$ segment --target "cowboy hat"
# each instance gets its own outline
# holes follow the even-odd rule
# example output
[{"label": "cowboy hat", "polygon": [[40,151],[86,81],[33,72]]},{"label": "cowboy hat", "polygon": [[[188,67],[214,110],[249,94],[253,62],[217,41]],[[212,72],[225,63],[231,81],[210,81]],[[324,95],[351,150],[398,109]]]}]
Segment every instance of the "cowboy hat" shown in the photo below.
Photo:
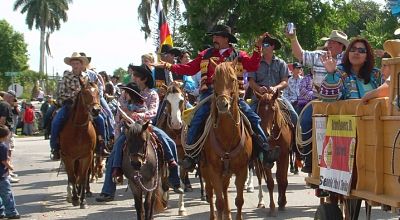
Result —
[{"label": "cowboy hat", "polygon": [[137,84],[133,82],[130,82],[125,85],[119,85],[120,90],[121,89],[123,89],[127,90],[127,91],[131,96],[133,95],[137,97],[141,100],[143,101],[145,98],[141,95],[140,94],[140,89],[137,85]]},{"label": "cowboy hat", "polygon": [[17,101],[16,92],[13,90],[8,90],[7,93],[8,94],[12,96],[13,96],[15,103]]},{"label": "cowboy hat", "polygon": [[130,68],[140,76],[138,77],[143,77],[147,78],[146,84],[149,89],[154,88],[154,81],[151,70],[145,65],[138,66],[130,65],[129,64],[129,68]]},{"label": "cowboy hat", "polygon": [[325,37],[321,38],[321,40],[326,41],[330,40],[338,42],[342,44],[347,48],[347,47],[349,44],[348,38],[346,34],[344,32],[336,30],[332,30],[331,35],[330,33],[329,37]]},{"label": "cowboy hat", "polygon": [[394,35],[399,35],[400,33],[400,28],[399,28],[395,30]]},{"label": "cowboy hat", "polygon": [[212,36],[216,35],[219,36],[227,37],[228,38],[230,43],[237,43],[237,39],[231,32],[231,28],[229,26],[225,25],[216,25],[212,30],[212,31],[207,33],[207,35]]},{"label": "cowboy hat", "polygon": [[274,45],[274,50],[279,50],[281,48],[281,44],[279,40],[268,34],[263,40],[263,43],[268,43]]},{"label": "cowboy hat", "polygon": [[64,63],[68,65],[70,65],[71,60],[80,60],[84,66],[87,66],[89,62],[88,58],[86,56],[82,56],[81,54],[77,52],[72,52],[74,53],[70,56],[72,57],[65,57],[64,59]]},{"label": "cowboy hat", "polygon": [[167,44],[163,44],[161,47],[161,49],[160,53],[163,54],[172,54],[176,57],[179,57],[181,54],[181,50],[178,48],[170,46],[172,45]]},{"label": "cowboy hat", "polygon": [[89,63],[91,62],[91,57],[85,56],[87,55],[83,52],[78,53],[82,56],[86,57],[87,58]]}]

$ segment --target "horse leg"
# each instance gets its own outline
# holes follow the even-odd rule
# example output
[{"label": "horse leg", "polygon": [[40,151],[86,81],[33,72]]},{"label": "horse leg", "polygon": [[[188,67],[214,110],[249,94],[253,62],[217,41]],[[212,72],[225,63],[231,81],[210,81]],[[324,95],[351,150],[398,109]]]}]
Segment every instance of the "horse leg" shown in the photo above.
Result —
[{"label": "horse leg", "polygon": [[133,189],[136,187],[132,184],[130,184],[130,187],[133,194],[135,203],[135,207],[137,214],[137,219],[139,220],[143,220],[145,219],[144,210],[142,194],[142,191],[139,189]]},{"label": "horse leg", "polygon": [[[65,170],[66,170],[68,178],[67,193],[67,202],[70,202],[75,206],[79,205],[77,192],[76,183],[76,176],[75,171],[74,160],[70,159],[64,159]],[[68,193],[72,191],[72,196]]]},{"label": "horse leg", "polygon": [[[237,195],[235,200],[235,204],[237,208],[237,213],[236,218],[237,220],[241,220],[243,219],[242,212],[242,207],[244,203],[243,192],[243,190],[244,184],[248,175],[247,176],[248,168],[246,167],[245,166],[242,170],[236,173],[235,183],[237,191]],[[226,191],[227,189],[228,188],[223,189]],[[226,199],[226,202],[228,202],[228,199]]]},{"label": "horse leg", "polygon": [[89,182],[88,178],[89,172],[88,173],[91,164],[93,161],[93,157],[89,156],[90,157],[84,158],[79,160],[79,165],[78,163],[79,169],[78,167],[79,174],[80,180],[79,178],[80,194],[80,207],[81,209],[85,209],[87,208],[86,193],[86,187]]},{"label": "horse leg", "polygon": [[93,171],[91,168],[88,172],[86,181],[85,185],[86,189],[85,191],[86,197],[90,197],[88,198],[92,197],[92,193],[90,187],[90,180],[91,172],[93,172]]},{"label": "horse leg", "polygon": [[179,215],[180,216],[185,216],[187,215],[184,202],[184,194],[180,194],[179,197],[178,205],[179,209],[178,213]]},{"label": "horse leg", "polygon": [[258,198],[259,200],[257,208],[265,208],[265,205],[263,197],[262,180],[263,180],[264,172],[260,161],[258,160],[256,160],[255,163],[255,170],[258,182],[258,187],[259,185],[258,192]]},{"label": "horse leg", "polygon": [[[230,182],[230,178],[226,177],[228,178],[224,181],[223,186],[224,205],[224,219],[231,220],[231,210],[229,204],[228,189]],[[242,194],[243,192],[245,182],[243,182],[243,183]],[[246,176],[247,178],[247,175]]]},{"label": "horse leg", "polygon": [[201,201],[206,201],[207,199],[205,194],[204,196],[204,191],[205,191],[203,178],[201,173],[201,169],[199,168],[197,168],[198,176],[200,182],[201,192]]},{"label": "horse leg", "polygon": [[211,183],[213,187],[216,196],[216,200],[217,218],[218,220],[222,220],[223,219],[224,207],[223,189],[222,178],[218,175],[213,175],[211,172],[214,172],[212,171],[210,172],[208,173],[212,174],[210,176]]},{"label": "horse leg", "polygon": [[72,187],[70,182],[68,180],[67,189],[67,197],[66,199],[68,203],[72,203]]},{"label": "horse leg", "polygon": [[154,192],[146,192],[145,195],[144,208],[145,214],[145,218],[146,220],[148,219],[152,219],[152,206],[151,202],[153,195],[152,197],[153,193]]},{"label": "horse leg", "polygon": [[284,210],[287,203],[286,198],[286,190],[288,185],[287,174],[288,166],[289,154],[287,150],[282,149],[280,154],[281,154],[279,159],[277,162],[277,167],[276,176],[278,187],[278,200],[279,210]]},{"label": "horse leg", "polygon": [[270,202],[270,207],[269,216],[277,217],[275,216],[277,216],[275,208],[274,198],[273,195],[274,185],[274,181],[272,175],[271,169],[264,168],[265,173],[266,171],[267,181],[267,187],[269,192]]},{"label": "horse leg", "polygon": [[295,165],[293,157],[294,157],[294,153],[292,149],[291,151],[290,149],[289,156],[290,162],[289,160],[290,167],[290,171],[291,173],[295,173]]},{"label": "horse leg", "polygon": [[207,197],[210,207],[210,220],[214,220],[216,216],[215,217],[215,212],[213,196],[214,195],[213,188],[211,182],[206,179],[205,180],[205,188]]},{"label": "horse leg", "polygon": [[247,181],[246,179],[247,187],[247,192],[250,193],[254,192],[253,177],[254,170],[254,166],[249,166],[248,170]]}]

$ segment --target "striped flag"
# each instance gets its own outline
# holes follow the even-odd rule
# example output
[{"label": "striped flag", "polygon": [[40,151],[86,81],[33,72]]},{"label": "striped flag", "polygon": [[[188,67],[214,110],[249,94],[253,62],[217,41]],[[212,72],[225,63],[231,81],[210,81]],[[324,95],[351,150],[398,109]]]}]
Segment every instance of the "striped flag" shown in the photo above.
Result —
[{"label": "striped flag", "polygon": [[169,27],[167,22],[166,19],[161,3],[159,3],[157,8],[157,12],[159,16],[159,32],[160,44],[159,48],[161,48],[162,45],[167,44],[173,46],[173,42],[172,37],[170,33]]}]

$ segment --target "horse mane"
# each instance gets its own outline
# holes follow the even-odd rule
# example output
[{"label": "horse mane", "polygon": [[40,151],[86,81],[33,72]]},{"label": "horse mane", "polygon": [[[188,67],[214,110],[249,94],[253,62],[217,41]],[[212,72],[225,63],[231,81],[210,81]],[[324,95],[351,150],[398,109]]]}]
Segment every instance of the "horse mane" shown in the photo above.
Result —
[{"label": "horse mane", "polygon": [[[289,125],[293,122],[291,122],[290,113],[287,109],[286,104],[281,100],[277,98],[275,101],[277,103],[276,108],[277,113],[276,116],[277,125],[281,128],[286,124]],[[285,109],[287,110],[284,110]]]},{"label": "horse mane", "polygon": [[132,123],[129,127],[129,129],[127,131],[127,137],[132,137],[136,136],[139,137],[142,132],[142,125],[138,123]]},{"label": "horse mane", "polygon": [[174,84],[170,84],[172,85],[168,86],[166,94],[173,93],[182,93],[182,90],[181,89],[178,85]]}]

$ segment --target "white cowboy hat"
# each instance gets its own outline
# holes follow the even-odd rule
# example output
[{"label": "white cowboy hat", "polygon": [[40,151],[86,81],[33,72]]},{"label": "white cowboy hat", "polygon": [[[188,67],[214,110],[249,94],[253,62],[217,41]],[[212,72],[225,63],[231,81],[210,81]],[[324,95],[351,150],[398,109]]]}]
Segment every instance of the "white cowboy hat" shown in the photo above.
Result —
[{"label": "white cowboy hat", "polygon": [[81,56],[80,53],[76,52],[72,52],[74,53],[70,56],[72,57],[66,57],[64,58],[64,62],[65,64],[70,65],[71,60],[80,60],[85,67],[88,65],[89,61],[87,57],[85,56]]},{"label": "white cowboy hat", "polygon": [[346,34],[344,32],[336,30],[332,30],[331,35],[330,33],[329,37],[325,37],[321,38],[321,40],[326,41],[330,40],[338,42],[342,44],[347,48],[347,47],[349,44],[348,38]]},{"label": "white cowboy hat", "polygon": [[394,35],[399,35],[400,33],[400,28],[399,28],[395,30]]}]

